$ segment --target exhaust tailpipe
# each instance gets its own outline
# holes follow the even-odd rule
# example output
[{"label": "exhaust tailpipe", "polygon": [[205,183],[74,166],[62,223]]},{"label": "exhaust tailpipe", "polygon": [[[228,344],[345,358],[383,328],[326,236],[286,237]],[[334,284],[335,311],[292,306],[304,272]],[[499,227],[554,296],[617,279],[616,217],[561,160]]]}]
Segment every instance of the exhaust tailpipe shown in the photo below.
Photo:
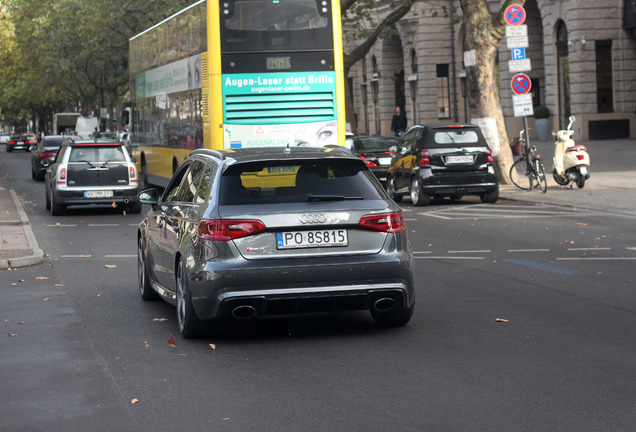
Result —
[{"label": "exhaust tailpipe", "polygon": [[256,309],[250,305],[241,305],[232,309],[231,315],[236,319],[243,320],[254,318],[258,314]]},{"label": "exhaust tailpipe", "polygon": [[457,188],[456,191],[457,194],[461,195],[465,195],[467,192],[466,188]]},{"label": "exhaust tailpipe", "polygon": [[124,204],[129,204],[130,200],[129,199],[125,199],[123,200]]},{"label": "exhaust tailpipe", "polygon": [[373,308],[379,312],[387,312],[395,308],[396,304],[396,303],[395,299],[389,297],[385,297],[377,300],[373,303]]}]

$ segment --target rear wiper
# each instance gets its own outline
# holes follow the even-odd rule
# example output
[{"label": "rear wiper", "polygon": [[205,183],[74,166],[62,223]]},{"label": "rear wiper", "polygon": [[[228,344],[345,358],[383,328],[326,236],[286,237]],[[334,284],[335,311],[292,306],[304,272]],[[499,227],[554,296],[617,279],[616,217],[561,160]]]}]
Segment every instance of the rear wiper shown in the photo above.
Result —
[{"label": "rear wiper", "polygon": [[86,163],[92,167],[93,167],[97,166],[93,162],[86,160],[74,160],[70,162],[77,163]]},{"label": "rear wiper", "polygon": [[363,200],[363,197],[349,197],[342,195],[334,195],[318,194],[308,193],[306,196],[306,202],[330,201],[353,200]]}]

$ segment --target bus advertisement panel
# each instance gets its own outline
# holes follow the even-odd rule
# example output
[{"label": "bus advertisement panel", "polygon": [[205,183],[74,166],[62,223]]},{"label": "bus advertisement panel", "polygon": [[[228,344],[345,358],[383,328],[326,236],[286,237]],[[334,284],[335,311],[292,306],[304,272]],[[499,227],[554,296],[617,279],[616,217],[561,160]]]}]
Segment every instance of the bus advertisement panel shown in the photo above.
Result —
[{"label": "bus advertisement panel", "polygon": [[131,39],[130,44],[131,102],[132,110],[131,134],[143,179],[164,186],[179,164],[194,148],[231,149],[243,147],[345,145],[344,84],[339,0],[202,0]]}]

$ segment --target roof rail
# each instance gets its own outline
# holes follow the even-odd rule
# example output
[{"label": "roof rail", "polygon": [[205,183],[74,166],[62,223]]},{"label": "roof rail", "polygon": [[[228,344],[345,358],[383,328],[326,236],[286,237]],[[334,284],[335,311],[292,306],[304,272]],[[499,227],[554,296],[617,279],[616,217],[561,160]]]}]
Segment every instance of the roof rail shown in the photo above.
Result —
[{"label": "roof rail", "polygon": [[216,150],[200,148],[201,149],[195,149],[191,154],[195,155],[198,154],[204,154],[213,156],[225,161],[226,157],[222,152]]}]

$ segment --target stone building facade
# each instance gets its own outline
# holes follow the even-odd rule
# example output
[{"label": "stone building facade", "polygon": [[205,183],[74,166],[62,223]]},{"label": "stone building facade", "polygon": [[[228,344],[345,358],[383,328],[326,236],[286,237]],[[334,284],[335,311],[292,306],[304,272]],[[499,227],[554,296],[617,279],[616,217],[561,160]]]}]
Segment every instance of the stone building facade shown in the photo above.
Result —
[{"label": "stone building facade", "polygon": [[[636,138],[636,0],[527,0],[524,6],[529,40],[526,56],[531,62],[531,71],[525,72],[532,80],[533,106],[548,106],[550,113],[550,130],[566,127],[568,115],[575,115],[575,140]],[[390,135],[390,123],[396,105],[406,110],[409,124],[470,123],[471,113],[464,97],[465,69],[460,1],[446,0],[429,0],[415,3],[409,13],[395,28],[395,36],[377,42],[362,61],[358,62],[350,71],[349,80],[359,133]],[[523,117],[514,117],[511,83],[513,75],[508,68],[511,53],[504,38],[499,50],[498,63],[500,86],[500,98],[509,137],[515,136],[523,126]],[[499,11],[503,1],[487,1],[491,12]],[[528,117],[531,135],[537,138],[534,118]],[[388,4],[377,9],[378,14],[390,12]]]}]

